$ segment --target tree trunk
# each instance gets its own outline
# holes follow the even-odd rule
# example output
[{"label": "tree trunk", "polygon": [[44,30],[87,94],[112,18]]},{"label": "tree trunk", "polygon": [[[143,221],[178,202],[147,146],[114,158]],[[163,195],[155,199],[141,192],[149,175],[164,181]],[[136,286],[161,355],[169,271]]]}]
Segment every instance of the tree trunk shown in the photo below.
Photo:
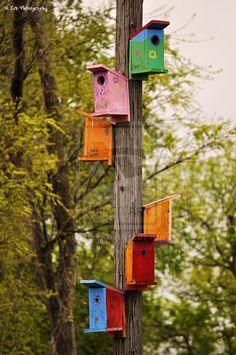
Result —
[{"label": "tree trunk", "polygon": [[[64,148],[65,144],[63,134],[56,129],[52,129],[50,136],[51,149],[57,154],[59,160],[57,172],[52,178],[53,192],[60,197],[60,203],[56,205],[53,212],[57,225],[57,239],[59,246],[59,265],[57,273],[55,275],[55,284],[51,285],[51,291],[56,291],[57,295],[53,302],[47,302],[47,307],[51,321],[52,331],[52,341],[53,353],[56,355],[76,355],[76,344],[73,314],[73,304],[75,287],[76,257],[76,242],[74,232],[74,222],[71,213],[71,199],[67,168],[65,166],[65,153]],[[28,14],[30,24],[35,36],[35,42],[36,46],[39,72],[44,96],[45,106],[47,113],[58,121],[61,120],[59,109],[59,100],[56,93],[56,83],[52,71],[52,66],[50,58],[49,47],[45,26],[44,19],[38,12]],[[47,283],[47,273],[50,269],[51,258],[48,254],[48,248],[43,246],[41,238],[37,235],[41,233],[36,228],[35,241],[38,259],[37,263],[44,263],[41,275],[41,282],[39,283],[42,288],[42,276]]]},{"label": "tree trunk", "polygon": [[[13,41],[13,45],[15,56],[14,72],[11,83],[11,95],[17,106],[22,97],[23,93],[24,68],[24,30],[25,18],[23,10],[14,11],[13,28],[12,37]],[[26,0],[14,0],[13,5],[18,7],[26,4]]]},{"label": "tree trunk", "polygon": [[235,278],[236,276],[236,236],[236,219],[234,216],[234,212],[232,211],[229,212],[227,216],[227,223],[228,235],[230,238],[231,246],[232,260],[230,263],[230,269],[234,276]]},{"label": "tree trunk", "polygon": [[[125,291],[125,250],[128,240],[130,240],[134,233],[142,232],[142,81],[129,81],[129,87],[131,118],[131,123],[118,124],[115,126],[114,161],[116,170],[114,186],[115,230],[114,263],[114,279],[115,287],[121,290]],[[130,35],[142,27],[142,12],[143,0],[117,0],[116,37],[116,68],[123,75],[128,76],[128,67],[129,59],[128,48]],[[114,338],[113,347],[113,353],[119,355],[138,354],[142,354],[142,341],[141,318],[142,296],[141,291],[128,291],[125,296],[126,302],[126,338]]]}]

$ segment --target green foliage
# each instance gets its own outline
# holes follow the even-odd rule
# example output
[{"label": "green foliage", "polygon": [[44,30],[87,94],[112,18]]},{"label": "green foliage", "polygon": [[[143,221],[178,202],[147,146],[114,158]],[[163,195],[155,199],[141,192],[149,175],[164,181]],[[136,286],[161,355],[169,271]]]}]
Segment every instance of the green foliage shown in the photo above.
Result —
[{"label": "green foliage", "polygon": [[47,140],[49,127],[52,122],[44,117],[30,117],[24,114],[19,114],[16,119],[14,106],[0,99],[0,129],[1,133],[0,142],[1,159],[0,164],[1,171],[0,178],[0,222],[1,226],[0,237],[0,324],[1,331],[0,340],[0,354],[7,354],[21,352],[27,354],[40,354],[49,352],[48,342],[44,340],[49,338],[49,327],[45,309],[39,297],[38,291],[35,285],[34,269],[32,267],[32,261],[33,255],[29,243],[29,226],[28,219],[31,214],[31,202],[35,199],[42,199],[44,194],[51,194],[49,184],[45,184],[48,169],[53,170],[56,162],[55,157],[47,153]]},{"label": "green foliage", "polygon": [[[55,12],[46,13],[46,29],[50,46],[51,63],[56,81],[62,119],[59,123],[45,116],[33,34],[29,26],[25,26],[25,64],[26,74],[21,114],[17,113],[9,98],[12,70],[14,63],[11,40],[13,12],[0,12],[2,40],[0,51],[0,78],[2,85],[0,91],[0,224],[0,353],[9,354],[20,351],[26,354],[49,354],[49,322],[36,285],[32,263],[34,256],[30,242],[31,235],[29,219],[34,204],[38,219],[43,220],[49,241],[54,241],[56,230],[52,210],[60,201],[52,192],[51,177],[57,170],[60,162],[54,154],[49,138],[52,128],[58,130],[66,146],[64,164],[68,172],[73,205],[70,212],[75,219],[78,248],[78,268],[75,309],[76,330],[79,354],[110,354],[112,340],[105,335],[83,334],[83,329],[88,327],[87,288],[79,285],[80,278],[97,278],[112,285],[113,275],[113,210],[111,204],[114,170],[103,162],[89,163],[77,163],[76,158],[83,150],[83,119],[75,110],[76,106],[90,113],[93,109],[91,77],[85,70],[86,64],[100,62],[113,66],[114,21],[112,17],[112,9],[97,11],[85,10],[82,1],[55,1]],[[204,116],[194,101],[194,89],[197,79],[208,76],[181,55],[168,38],[166,43],[168,75],[153,76],[145,85],[143,115],[143,143],[144,203],[149,202],[173,193],[181,193],[182,199],[173,202],[173,239],[178,245],[157,247],[156,262],[158,285],[144,294],[143,326],[145,354],[168,354],[174,351],[178,354],[232,354],[236,352],[235,335],[235,233],[235,142],[232,138],[235,134],[235,128],[224,122],[206,123]],[[58,247],[54,247],[52,256],[55,270],[58,266]]]},{"label": "green foliage", "polygon": [[22,354],[45,354],[49,353],[49,342],[50,336],[49,327],[46,310],[39,297],[39,292],[35,285],[34,270],[31,263],[32,256],[29,250],[27,243],[20,239],[22,235],[18,234],[16,244],[18,249],[14,249],[14,244],[9,245],[0,251],[0,261],[1,265],[0,278],[0,326],[1,330],[0,337],[0,354],[13,354],[22,352]]},{"label": "green foliage", "polygon": [[18,114],[16,118],[13,104],[8,103],[0,100],[0,128],[1,132],[0,143],[0,147],[1,159],[0,164],[1,168],[0,181],[1,186],[0,195],[1,206],[0,209],[0,218],[1,222],[4,226],[3,231],[3,239],[7,229],[12,227],[9,223],[9,215],[13,224],[13,228],[20,228],[21,222],[25,218],[30,215],[31,211],[29,199],[37,198],[42,199],[45,194],[51,195],[51,186],[47,182],[47,174],[49,170],[53,171],[57,160],[54,154],[48,154],[48,133],[52,124],[54,124],[52,119],[48,119],[42,116],[38,116],[30,117],[25,114]]},{"label": "green foliage", "polygon": [[[3,315],[0,319],[1,334],[0,339],[0,352],[4,354],[20,352],[27,354],[48,354],[50,350],[50,328],[46,310],[40,298],[41,294],[36,286],[34,274],[35,270],[30,266],[35,257],[31,247],[31,212],[34,207],[35,218],[43,222],[49,240],[53,241],[57,229],[52,213],[54,206],[60,204],[59,198],[52,193],[51,176],[56,173],[60,160],[53,154],[54,148],[49,138],[52,131],[58,131],[66,145],[64,165],[68,168],[73,205],[70,212],[77,220],[78,234],[81,230],[94,229],[93,222],[89,227],[83,216],[94,219],[94,211],[100,212],[101,218],[95,222],[102,225],[106,219],[101,210],[109,211],[107,193],[104,184],[95,195],[94,188],[98,185],[97,178],[105,178],[108,184],[111,182],[111,173],[107,176],[106,165],[94,164],[90,173],[88,165],[79,170],[76,158],[82,146],[83,132],[83,120],[75,111],[76,106],[91,111],[93,106],[90,74],[85,71],[86,64],[104,57],[110,45],[113,28],[107,26],[110,16],[110,9],[103,12],[82,9],[80,2],[76,1],[67,6],[55,17],[52,12],[46,13],[46,29],[50,46],[51,63],[61,103],[62,120],[56,123],[52,118],[45,115],[41,85],[37,67],[37,56],[34,41],[34,34],[27,23],[25,27],[25,70],[24,93],[21,105],[16,111],[10,97],[11,76],[14,65],[14,54],[12,50],[12,29],[13,11],[1,12],[1,39],[0,60],[1,64],[0,77],[2,84],[0,94],[0,141],[1,145],[0,176],[0,220],[1,224],[0,241],[0,310]],[[91,262],[91,272],[97,270],[99,274],[98,278],[102,279],[101,271],[104,264],[99,256],[101,251],[99,244],[91,243],[91,248],[82,248],[84,237],[78,235],[81,247],[78,251],[80,276],[88,271],[84,261],[87,255]],[[78,339],[80,348],[95,350],[99,335],[93,344],[87,343],[87,339],[82,332],[82,328],[78,328]],[[111,270],[111,240],[102,253],[107,259],[107,270]],[[58,269],[58,248],[54,247],[53,255],[54,269]],[[83,294],[83,301],[78,297],[79,311],[81,303],[87,303],[87,295]],[[85,323],[85,314],[78,313],[79,321]],[[106,336],[104,336],[103,353],[107,353]],[[92,197],[88,204],[84,202],[88,193]],[[51,3],[47,2],[43,5],[51,7]],[[90,30],[96,26],[95,34]],[[76,308],[75,313],[76,320],[78,312]],[[79,184],[84,180],[84,186]],[[113,282],[109,276],[108,282]],[[86,249],[88,255],[83,254]],[[95,251],[97,255],[95,264]],[[99,205],[94,207],[94,203]]]},{"label": "green foliage", "polygon": [[[156,295],[154,289],[146,298],[144,316],[145,342],[146,354],[159,353],[167,354],[174,349],[179,354],[230,354],[235,352],[236,339],[235,328],[235,288],[236,284],[235,273],[235,228],[236,224],[235,197],[235,138],[231,138],[221,151],[207,156],[203,159],[185,163],[184,170],[180,165],[168,171],[166,179],[161,179],[163,189],[166,185],[171,189],[181,189],[182,198],[174,203],[174,220],[173,238],[182,247],[181,252],[171,258],[171,254],[167,253],[170,258],[163,258],[162,253],[157,252],[158,258],[157,265],[159,281],[159,288]],[[178,275],[174,273],[176,261],[181,271]],[[156,184],[160,182],[160,177],[156,176]]]}]

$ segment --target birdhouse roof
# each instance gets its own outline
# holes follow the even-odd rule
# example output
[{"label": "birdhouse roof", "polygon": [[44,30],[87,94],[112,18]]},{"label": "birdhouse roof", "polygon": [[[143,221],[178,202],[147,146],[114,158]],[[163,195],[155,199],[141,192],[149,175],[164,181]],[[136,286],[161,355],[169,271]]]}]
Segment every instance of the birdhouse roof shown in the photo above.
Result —
[{"label": "birdhouse roof", "polygon": [[91,120],[100,124],[100,126],[107,126],[109,127],[113,125],[113,123],[107,121],[101,117],[95,117],[88,113],[83,111],[78,108],[75,110],[82,116],[86,117],[86,118]]},{"label": "birdhouse roof", "polygon": [[134,33],[130,38],[131,39],[138,35],[138,34],[146,29],[151,29],[162,30],[170,24],[170,22],[168,21],[156,20],[152,20],[149,22],[139,30]]},{"label": "birdhouse roof", "polygon": [[143,206],[145,208],[153,207],[154,205],[159,204],[162,202],[167,201],[165,200],[177,199],[181,197],[180,194],[176,194],[169,196],[160,200],[155,201],[150,203]]},{"label": "birdhouse roof", "polygon": [[118,72],[102,64],[99,64],[95,65],[90,65],[86,67],[86,69],[94,73],[108,71],[106,72],[110,72],[122,78],[123,79],[128,80],[127,78]]},{"label": "birdhouse roof", "polygon": [[112,290],[120,293],[123,294],[123,292],[121,292],[121,291],[106,284],[100,281],[96,280],[80,280],[80,283],[85,285],[89,287],[90,288],[102,288],[100,287]]},{"label": "birdhouse roof", "polygon": [[133,235],[132,241],[154,241],[156,238],[156,234],[146,234],[140,233],[142,234],[134,234],[134,237]]}]

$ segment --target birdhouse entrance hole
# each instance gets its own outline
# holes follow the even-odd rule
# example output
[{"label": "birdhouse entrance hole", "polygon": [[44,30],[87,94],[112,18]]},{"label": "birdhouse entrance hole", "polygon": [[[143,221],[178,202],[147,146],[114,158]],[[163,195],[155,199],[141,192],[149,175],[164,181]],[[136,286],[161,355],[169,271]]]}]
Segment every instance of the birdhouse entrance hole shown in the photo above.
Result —
[{"label": "birdhouse entrance hole", "polygon": [[158,46],[160,44],[160,40],[159,36],[155,35],[154,34],[151,38],[151,41],[153,45]]},{"label": "birdhouse entrance hole", "polygon": [[[156,74],[167,73],[168,71],[164,66],[164,29],[169,25],[169,21],[152,20],[144,26],[139,30],[132,34],[130,39],[129,54],[129,78],[135,80],[148,80],[148,76],[151,74]],[[138,56],[137,53],[141,53]]]},{"label": "birdhouse entrance hole", "polygon": [[110,335],[114,335],[124,337],[125,335],[125,304],[124,293],[114,288],[99,281],[95,280],[81,280],[80,283],[89,286],[89,328],[84,330],[85,333],[102,332],[106,332]]},{"label": "birdhouse entrance hole", "polygon": [[91,65],[86,68],[93,73],[93,82],[94,104],[95,111],[92,116],[108,117],[112,117],[112,123],[129,122],[130,120],[129,94],[128,83],[128,79],[124,76],[117,72],[101,64],[96,65]]},{"label": "birdhouse entrance hole", "polygon": [[146,234],[140,233],[138,234],[134,234],[133,238],[127,243],[126,250],[126,286],[127,290],[147,290],[147,286],[156,284],[155,280],[154,269],[154,256],[155,258],[154,249],[154,241],[157,235],[151,234]]},{"label": "birdhouse entrance hole", "polygon": [[98,84],[102,86],[105,82],[105,77],[103,75],[99,75],[101,76],[98,76],[97,80]]}]

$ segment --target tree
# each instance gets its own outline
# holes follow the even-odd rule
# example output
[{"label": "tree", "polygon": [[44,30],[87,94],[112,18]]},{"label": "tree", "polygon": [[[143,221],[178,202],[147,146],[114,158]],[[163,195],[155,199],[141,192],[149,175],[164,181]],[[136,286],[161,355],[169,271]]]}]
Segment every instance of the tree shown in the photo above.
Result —
[{"label": "tree", "polygon": [[[33,131],[32,143],[40,143],[38,139],[44,133],[44,143],[43,147],[47,153],[47,160],[42,159],[46,167],[37,179],[35,175],[37,170],[34,164],[38,162],[30,158],[31,151],[25,151],[19,133],[15,138],[21,149],[11,149],[11,160],[16,169],[25,169],[24,173],[31,173],[34,180],[40,182],[38,186],[33,185],[29,186],[25,185],[21,186],[27,201],[28,214],[24,221],[26,226],[25,233],[33,235],[33,245],[34,254],[32,258],[35,262],[38,284],[40,288],[40,294],[47,308],[52,330],[52,341],[54,353],[76,353],[76,348],[73,317],[73,297],[75,285],[75,257],[76,249],[74,215],[74,196],[71,187],[71,166],[68,160],[68,153],[72,154],[72,144],[68,144],[68,138],[63,130],[62,117],[60,113],[60,104],[53,69],[53,60],[50,56],[50,51],[45,22],[41,14],[28,12],[27,17],[23,11],[16,11],[14,17],[14,24],[13,39],[15,51],[15,65],[16,69],[12,79],[11,91],[13,99],[17,102],[17,107],[22,107],[32,115],[34,109],[29,103],[28,98],[32,89],[28,91],[26,97],[22,97],[24,80],[31,75],[37,75],[36,64],[38,68],[47,116],[43,116],[45,124],[42,129],[42,122]],[[24,121],[24,116],[14,111],[17,119],[17,129],[19,129]],[[56,19],[51,11],[47,19],[51,21],[51,29],[55,30]],[[26,153],[28,160],[25,167],[23,159]],[[37,111],[44,111],[41,102]],[[86,22],[90,15],[84,17],[81,22]],[[29,126],[34,127],[33,116],[32,122],[28,121]],[[29,31],[29,26],[25,26],[27,20],[33,31]],[[23,4],[20,2],[15,2],[16,6]],[[52,261],[56,256],[58,263]],[[9,119],[6,126],[9,130]],[[22,100],[25,106],[20,105]],[[52,164],[46,163],[53,160]],[[5,156],[9,152],[5,150]]]},{"label": "tree", "polygon": [[[0,238],[0,278],[1,282],[0,289],[1,332],[0,343],[0,353],[5,354],[11,352],[24,351],[30,354],[38,354],[49,351],[48,342],[49,337],[48,326],[44,307],[38,295],[38,290],[35,283],[35,277],[32,265],[33,254],[30,245],[30,236],[29,223],[31,212],[30,200],[39,199],[46,193],[48,197],[52,193],[44,184],[47,175],[47,171],[55,166],[56,160],[48,156],[47,147],[45,139],[48,135],[48,126],[51,122],[44,116],[39,116],[30,117],[23,113],[18,114],[18,124],[16,124],[16,109],[14,104],[0,100],[1,159],[0,163],[1,171],[0,182],[1,186],[0,201],[1,199],[0,218],[1,227]],[[18,161],[15,157],[20,157],[20,166]]]},{"label": "tree", "polygon": [[[164,270],[172,270],[172,277],[168,277],[168,292],[175,296],[170,299],[162,300],[155,297],[152,298],[153,305],[146,308],[147,312],[146,316],[149,323],[150,338],[147,347],[157,353],[170,351],[174,349],[180,354],[211,354],[220,353],[233,354],[235,350],[235,300],[235,276],[234,272],[235,262],[234,254],[235,234],[235,152],[233,148],[235,141],[233,137],[226,143],[212,156],[186,164],[184,170],[176,167],[175,171],[169,172],[168,181],[172,181],[171,185],[179,185],[184,193],[181,201],[175,206],[176,211],[175,236],[184,247],[182,255],[182,270],[175,271],[172,264],[172,260],[165,260]],[[156,332],[151,331],[156,323]],[[166,272],[161,278],[166,278]],[[160,270],[160,263],[157,268]],[[178,180],[174,177],[178,176]]]},{"label": "tree", "polygon": [[[61,2],[61,9],[55,1],[56,13],[41,13],[34,26],[42,20],[43,42],[44,50],[39,54],[40,43],[36,43],[37,28],[32,29],[28,22],[24,23],[23,101],[19,102],[17,110],[10,103],[11,85],[16,58],[11,39],[14,12],[4,11],[0,12],[0,77],[2,85],[0,93],[1,133],[1,220],[0,244],[1,248],[1,324],[0,352],[24,351],[28,353],[49,353],[50,326],[49,321],[50,313],[44,306],[61,296],[40,283],[36,283],[33,274],[32,261],[36,264],[38,271],[44,266],[51,266],[45,273],[48,277],[60,275],[61,238],[56,238],[63,232],[58,229],[58,209],[63,208],[62,201],[53,184],[60,175],[59,167],[65,169],[72,209],[64,211],[72,217],[76,234],[78,274],[77,278],[97,278],[111,284],[113,265],[113,213],[111,203],[112,184],[114,171],[104,163],[78,164],[76,157],[83,147],[83,121],[75,111],[76,106],[91,113],[93,106],[90,77],[85,71],[85,65],[89,62],[102,62],[110,66],[114,66],[114,60],[107,51],[111,49],[113,30],[110,20],[110,10],[93,12],[84,10],[80,1]],[[188,201],[192,199],[194,177],[203,176],[203,171],[199,170],[198,158],[203,157],[203,153],[212,154],[213,150],[220,148],[230,136],[230,129],[221,124],[214,125],[199,121],[200,112],[196,112],[192,97],[194,81],[200,74],[200,69],[183,59],[178,51],[172,48],[171,39],[167,38],[166,49],[168,62],[178,68],[167,75],[152,77],[144,86],[143,114],[144,198],[145,202],[179,191],[185,197],[174,205],[174,236],[182,241],[185,218],[191,226],[193,221],[199,226],[193,206]],[[192,287],[185,291],[186,302],[161,302],[153,291],[144,294],[144,351],[154,353],[160,344],[159,354],[164,348],[198,352],[213,351],[213,341],[220,335],[220,346],[223,340],[229,348],[234,349],[233,331],[227,324],[222,327],[220,318],[215,316],[212,329],[208,315],[213,313],[208,302],[206,307],[195,307],[193,300],[206,300],[210,290],[206,288],[207,274],[204,268],[192,268],[193,258],[187,258],[184,250],[180,253],[173,248],[168,250],[157,251],[159,277],[164,282],[167,272],[170,291],[178,297],[176,287],[170,277],[177,274],[180,280],[183,268],[194,271],[188,279]],[[76,284],[75,317],[78,352],[92,354],[99,349],[100,353],[111,352],[111,340],[105,336],[84,336],[82,332],[86,322],[87,304],[86,295],[80,286]],[[218,283],[224,281],[220,296],[218,304],[226,294],[232,304],[234,300],[229,273],[226,269],[222,277],[214,279],[214,287],[218,290]],[[47,238],[38,250],[46,259],[38,265],[36,253],[32,249],[32,220],[39,236]],[[46,113],[43,92],[47,91],[40,82],[47,83],[45,75],[51,80],[55,96],[50,95],[51,100]],[[63,165],[58,152],[54,154],[55,149],[60,147],[63,140]],[[208,245],[203,241],[210,236],[206,233],[201,243],[203,252]],[[186,240],[191,240],[191,233],[186,228]],[[200,320],[205,323],[207,331],[204,335]],[[200,287],[203,291],[202,296],[196,297]],[[226,316],[233,319],[227,306]],[[50,68],[41,68],[48,60]],[[29,330],[27,338],[24,334],[27,326]],[[55,135],[61,142],[54,142]],[[56,109],[50,111],[55,102]],[[198,291],[193,287],[198,284]],[[60,290],[57,283],[55,289]],[[220,244],[222,250],[225,244]]]}]

